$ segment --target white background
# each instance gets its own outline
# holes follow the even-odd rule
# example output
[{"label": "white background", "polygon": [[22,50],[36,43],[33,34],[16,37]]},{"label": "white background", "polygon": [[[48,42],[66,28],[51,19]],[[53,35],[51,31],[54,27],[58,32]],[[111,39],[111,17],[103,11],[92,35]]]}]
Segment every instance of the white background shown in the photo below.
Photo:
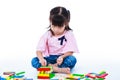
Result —
[{"label": "white background", "polygon": [[70,26],[73,30],[77,41],[78,47],[80,51],[80,54],[77,54],[78,62],[76,67],[80,71],[75,73],[99,72],[99,70],[105,70],[109,73],[108,80],[118,79],[120,64],[120,29],[120,4],[119,0],[75,0],[77,1],[71,0],[0,0],[0,73],[7,70],[12,71],[10,70],[20,71],[22,70],[29,71],[29,72],[31,76],[32,68],[34,72],[34,70],[31,66],[31,59],[35,56],[36,56],[35,52],[36,46],[41,35],[46,31],[48,26],[49,26],[49,10],[56,6],[63,6],[70,10],[71,14],[71,19]]}]

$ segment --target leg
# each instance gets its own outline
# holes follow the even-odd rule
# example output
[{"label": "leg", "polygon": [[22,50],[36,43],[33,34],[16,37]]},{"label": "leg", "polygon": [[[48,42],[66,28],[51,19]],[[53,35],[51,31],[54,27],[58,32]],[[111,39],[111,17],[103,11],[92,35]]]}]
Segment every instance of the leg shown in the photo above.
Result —
[{"label": "leg", "polygon": [[49,65],[50,64],[55,64],[57,59],[59,56],[60,55],[51,55],[48,57],[46,57],[46,59]]},{"label": "leg", "polygon": [[[48,56],[50,57],[45,57],[43,58],[47,61],[47,65],[50,64],[55,64],[56,63],[56,59],[60,56],[52,55]],[[36,57],[32,59],[31,63],[34,68],[40,68],[41,66],[41,64],[38,58]]]},{"label": "leg", "polygon": [[56,72],[61,73],[65,73],[70,74],[70,70],[75,66],[76,62],[76,58],[73,56],[69,56],[65,58],[64,58],[63,62],[60,66],[56,66],[51,64],[48,66],[52,66],[53,67],[53,71]]},{"label": "leg", "polygon": [[57,66],[53,64],[49,64],[49,66],[52,66],[53,70],[53,72],[64,73],[70,74],[70,68],[60,68]]},{"label": "leg", "polygon": [[32,59],[31,63],[34,68],[38,68],[41,67],[41,63],[39,63],[39,59],[36,57]]},{"label": "leg", "polygon": [[64,68],[62,67],[67,67],[71,69],[74,67],[77,61],[75,57],[73,56],[66,56],[68,57],[64,58],[63,63],[58,67]]}]

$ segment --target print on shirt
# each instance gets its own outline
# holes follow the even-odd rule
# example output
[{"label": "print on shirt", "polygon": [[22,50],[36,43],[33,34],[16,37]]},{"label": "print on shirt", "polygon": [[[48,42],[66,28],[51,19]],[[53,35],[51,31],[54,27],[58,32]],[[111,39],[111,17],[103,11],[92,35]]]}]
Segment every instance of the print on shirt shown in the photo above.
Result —
[{"label": "print on shirt", "polygon": [[66,41],[68,40],[64,37],[66,36],[62,36],[61,38],[58,38],[58,42],[60,39],[60,45],[64,45],[63,44],[64,39]]}]

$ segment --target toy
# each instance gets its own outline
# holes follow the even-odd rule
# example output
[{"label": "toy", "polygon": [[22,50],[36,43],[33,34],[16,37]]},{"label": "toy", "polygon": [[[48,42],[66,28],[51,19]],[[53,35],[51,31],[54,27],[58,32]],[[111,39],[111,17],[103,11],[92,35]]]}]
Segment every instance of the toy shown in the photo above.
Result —
[{"label": "toy", "polygon": [[16,73],[14,72],[3,72],[3,75],[14,75]]},{"label": "toy", "polygon": [[98,79],[103,80],[105,79],[105,77],[109,74],[104,71],[101,71],[99,74],[95,73],[89,73],[84,76],[88,77],[96,80]]},{"label": "toy", "polygon": [[20,75],[26,73],[24,71],[22,72],[17,73],[14,75]]},{"label": "toy", "polygon": [[25,79],[23,74],[26,72],[21,72],[17,73],[13,72],[3,72],[4,77],[5,75],[4,79],[3,78],[1,79],[0,79],[1,80],[3,79],[3,80],[12,80],[10,79],[15,80],[24,80]]},{"label": "toy", "polygon": [[[98,73],[94,73],[80,74],[69,74],[57,73],[53,73],[52,71],[52,67],[50,66],[46,67],[41,67],[37,69],[38,71],[37,79],[40,80],[105,80],[107,75],[109,74],[104,71],[102,71]],[[23,72],[17,72],[19,73],[11,72],[3,72],[3,76],[0,76],[0,80],[34,80],[31,78],[26,78],[24,74],[25,74],[24,70]]]},{"label": "toy", "polygon": [[102,71],[98,74],[99,73],[94,73],[80,74],[68,74],[56,73],[52,73],[52,69],[51,71],[52,68],[50,67],[42,67],[38,69],[39,72],[37,77],[39,78],[37,79],[44,79],[57,80],[104,80],[107,75],[109,74],[104,71]]},{"label": "toy", "polygon": [[27,78],[24,80],[33,80],[33,78]]},{"label": "toy", "polygon": [[75,80],[80,80],[80,77],[77,75],[70,74],[66,76],[66,79]]},{"label": "toy", "polygon": [[26,80],[23,78],[15,78],[12,80]]},{"label": "toy", "polygon": [[14,72],[3,72],[3,76],[5,77],[1,77],[0,75],[0,80],[33,80],[33,78],[28,78],[24,77],[25,72],[23,71],[21,72],[16,73]]},{"label": "toy", "polygon": [[50,73],[52,72],[52,67],[48,66],[49,67],[41,67],[36,70],[39,71],[37,78],[40,79],[50,79],[51,75],[50,77]]}]

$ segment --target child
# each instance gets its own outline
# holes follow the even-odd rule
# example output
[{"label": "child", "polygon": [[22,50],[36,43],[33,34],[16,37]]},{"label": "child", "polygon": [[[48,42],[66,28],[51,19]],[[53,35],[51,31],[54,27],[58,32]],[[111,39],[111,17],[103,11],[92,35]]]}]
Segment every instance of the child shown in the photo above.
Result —
[{"label": "child", "polygon": [[49,30],[40,38],[37,48],[37,52],[36,50],[37,57],[33,58],[32,61],[32,65],[34,68],[38,68],[42,66],[51,66],[53,67],[53,71],[55,72],[64,73],[70,73],[70,71],[75,65],[77,61],[75,57],[71,54],[76,53],[78,53],[78,49],[76,43],[76,41],[72,32],[71,28],[69,26],[70,18],[70,14],[69,10],[65,9],[67,8],[61,7],[57,7],[53,8],[50,12],[50,18],[49,16],[50,23]]}]

